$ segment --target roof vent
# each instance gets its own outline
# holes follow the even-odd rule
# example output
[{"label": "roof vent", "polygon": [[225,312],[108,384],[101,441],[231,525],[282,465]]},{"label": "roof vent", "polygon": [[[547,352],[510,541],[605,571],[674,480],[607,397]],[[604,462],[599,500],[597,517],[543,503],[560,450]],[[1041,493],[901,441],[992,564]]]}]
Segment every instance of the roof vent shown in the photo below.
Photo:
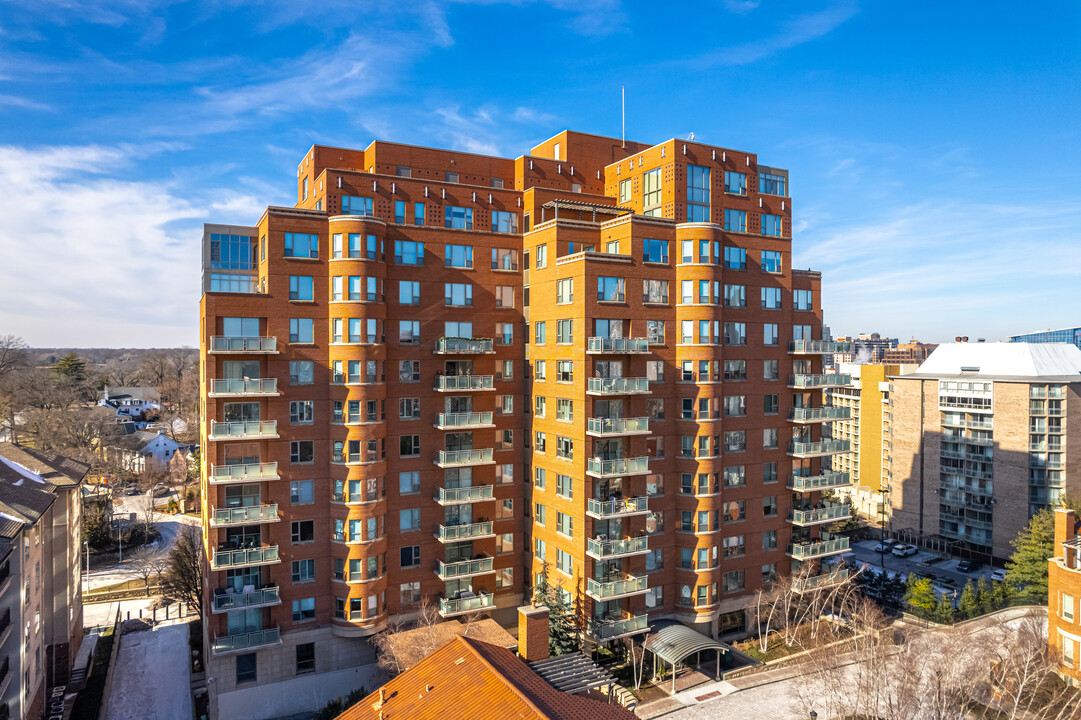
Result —
[{"label": "roof vent", "polygon": [[963,373],[979,373],[981,368],[978,366],[961,366],[960,370]]}]

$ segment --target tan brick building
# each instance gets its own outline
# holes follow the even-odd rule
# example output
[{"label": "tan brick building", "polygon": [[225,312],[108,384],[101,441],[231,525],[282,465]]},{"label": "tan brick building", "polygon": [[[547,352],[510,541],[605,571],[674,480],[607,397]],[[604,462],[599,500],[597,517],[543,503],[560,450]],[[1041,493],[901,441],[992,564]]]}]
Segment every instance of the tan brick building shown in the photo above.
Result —
[{"label": "tan brick building", "polygon": [[901,537],[986,561],[1007,558],[1012,551],[1010,543],[1035,511],[1056,505],[1063,494],[1077,497],[1081,488],[1081,442],[1068,443],[1068,436],[1081,433],[1081,349],[1064,344],[959,343],[940,345],[915,373],[892,378],[892,528]]},{"label": "tan brick building", "polygon": [[296,679],[340,689],[372,652],[364,639],[433,597],[445,618],[481,609],[508,627],[543,567],[572,595],[592,642],[644,632],[653,619],[676,618],[712,635],[744,629],[743,609],[754,590],[793,566],[847,550],[847,538],[831,540],[819,532],[840,510],[819,503],[819,491],[848,482],[827,460],[848,446],[825,433],[822,388],[848,379],[822,374],[821,355],[848,348],[822,340],[819,273],[791,270],[791,209],[787,171],[761,166],[753,154],[674,140],[651,146],[565,131],[514,160],[377,142],[360,151],[314,146],[299,165],[297,207],[268,209],[254,227],[205,226],[202,317],[204,511],[207,555],[207,631],[216,704],[242,718],[242,699],[267,696],[266,682]]},{"label": "tan brick building", "polygon": [[1081,538],[1078,534],[1078,522],[1074,511],[1059,507],[1055,512],[1054,546],[1055,556],[1049,559],[1048,592],[1048,635],[1051,651],[1058,658],[1062,675],[1075,685],[1081,686]]}]

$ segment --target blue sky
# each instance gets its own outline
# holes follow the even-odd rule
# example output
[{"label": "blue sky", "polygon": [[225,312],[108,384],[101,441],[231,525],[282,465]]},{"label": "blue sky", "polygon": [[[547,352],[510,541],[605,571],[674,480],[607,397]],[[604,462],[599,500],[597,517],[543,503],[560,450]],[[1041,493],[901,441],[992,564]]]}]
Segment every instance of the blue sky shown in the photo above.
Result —
[{"label": "blue sky", "polygon": [[215,0],[0,0],[0,308],[0,334],[15,333],[36,346],[159,346],[197,343],[201,222],[252,224],[267,204],[292,204],[296,164],[312,143],[362,147],[374,138],[514,156],[564,128],[619,136],[621,86],[627,86],[627,137],[644,142],[681,137],[758,153],[761,162],[790,169],[795,222],[794,265],[822,270],[824,316],[836,335],[867,331],[939,342],[959,334],[1000,340],[1012,333],[1081,324],[1081,91],[1081,3],[1041,3],[721,0],[672,4],[581,0],[376,3]]}]

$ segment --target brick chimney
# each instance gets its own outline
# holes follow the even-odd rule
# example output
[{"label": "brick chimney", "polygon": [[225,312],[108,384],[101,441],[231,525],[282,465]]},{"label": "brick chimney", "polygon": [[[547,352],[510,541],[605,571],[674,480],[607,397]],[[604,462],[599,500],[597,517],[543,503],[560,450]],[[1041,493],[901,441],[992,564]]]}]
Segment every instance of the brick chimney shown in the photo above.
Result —
[{"label": "brick chimney", "polygon": [[1062,551],[1062,543],[1072,540],[1076,535],[1076,516],[1072,509],[1059,507],[1055,511],[1054,541],[1053,556],[1059,556]]},{"label": "brick chimney", "polygon": [[545,606],[537,606],[527,605],[519,607],[518,640],[518,651],[520,656],[528,662],[549,658],[549,609]]}]

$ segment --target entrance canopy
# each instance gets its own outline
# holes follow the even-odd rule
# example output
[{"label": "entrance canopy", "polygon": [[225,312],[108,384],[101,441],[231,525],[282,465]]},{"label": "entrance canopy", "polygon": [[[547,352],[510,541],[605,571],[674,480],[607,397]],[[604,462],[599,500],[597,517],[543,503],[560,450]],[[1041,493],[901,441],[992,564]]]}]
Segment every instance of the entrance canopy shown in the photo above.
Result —
[{"label": "entrance canopy", "polygon": [[693,654],[708,650],[716,650],[719,655],[730,651],[729,647],[700,633],[685,625],[679,624],[672,624],[658,630],[645,641],[644,647],[666,663],[673,665],[680,663],[687,657]]}]

